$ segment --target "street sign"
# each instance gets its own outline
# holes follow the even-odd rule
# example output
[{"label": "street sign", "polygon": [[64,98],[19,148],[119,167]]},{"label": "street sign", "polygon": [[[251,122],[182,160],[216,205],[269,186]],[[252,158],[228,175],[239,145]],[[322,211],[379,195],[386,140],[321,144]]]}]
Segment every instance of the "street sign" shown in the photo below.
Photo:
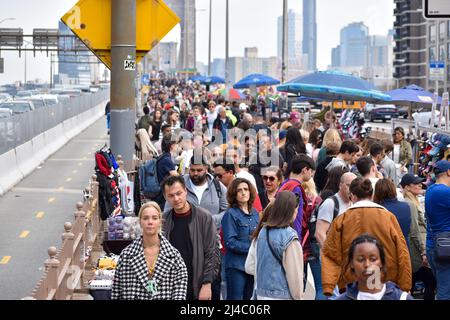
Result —
[{"label": "street sign", "polygon": [[426,19],[439,19],[446,18],[446,19],[450,18],[450,1],[446,0],[424,0],[424,9],[425,7],[424,14]]},{"label": "street sign", "polygon": [[[84,44],[111,70],[111,0],[80,0],[77,4],[64,15],[61,19]],[[180,20],[172,10],[161,0],[136,0],[136,64],[152,49],[158,44],[161,40]]]},{"label": "street sign", "polygon": [[429,80],[434,81],[445,81],[445,61],[430,61],[429,68]]}]

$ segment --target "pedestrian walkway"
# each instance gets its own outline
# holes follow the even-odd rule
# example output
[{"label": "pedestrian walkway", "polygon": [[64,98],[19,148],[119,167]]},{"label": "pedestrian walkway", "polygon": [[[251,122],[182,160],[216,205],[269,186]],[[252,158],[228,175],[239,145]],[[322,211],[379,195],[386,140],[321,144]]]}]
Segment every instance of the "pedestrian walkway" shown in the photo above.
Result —
[{"label": "pedestrian walkway", "polygon": [[42,275],[44,261],[48,258],[47,249],[51,246],[61,247],[64,222],[73,222],[76,203],[82,200],[83,191],[94,171],[94,153],[109,140],[106,130],[106,121],[103,117],[90,127],[70,141],[10,191],[0,198],[0,292],[0,299],[20,299],[26,296],[30,295]]}]

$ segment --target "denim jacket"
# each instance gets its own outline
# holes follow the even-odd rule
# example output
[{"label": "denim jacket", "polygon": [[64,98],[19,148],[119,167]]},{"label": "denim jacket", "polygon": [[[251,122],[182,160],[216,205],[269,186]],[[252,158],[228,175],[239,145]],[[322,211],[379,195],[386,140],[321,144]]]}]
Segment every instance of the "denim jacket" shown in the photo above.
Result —
[{"label": "denim jacket", "polygon": [[[400,300],[401,296],[402,296],[403,292],[395,283],[388,281],[386,284],[386,291],[381,300]],[[346,292],[338,296],[336,300],[357,300],[358,292],[358,285],[357,281],[352,283],[347,285]],[[408,293],[406,300],[414,300]]]},{"label": "denim jacket", "polygon": [[224,244],[226,251],[224,258],[224,268],[234,268],[245,272],[245,262],[251,243],[252,235],[258,225],[259,219],[259,213],[253,208],[248,215],[239,208],[229,208],[225,213],[222,219],[222,227]]},{"label": "denim jacket", "polygon": [[274,228],[270,229],[270,239],[272,247],[279,260],[273,256],[272,252],[269,247],[267,239],[267,229],[265,226],[260,232],[257,241],[257,263],[256,272],[259,276],[257,278],[256,295],[274,299],[292,300],[285,273],[285,271],[282,265],[279,261],[283,259],[283,254],[292,241],[298,238],[297,232],[292,227],[280,228]]}]

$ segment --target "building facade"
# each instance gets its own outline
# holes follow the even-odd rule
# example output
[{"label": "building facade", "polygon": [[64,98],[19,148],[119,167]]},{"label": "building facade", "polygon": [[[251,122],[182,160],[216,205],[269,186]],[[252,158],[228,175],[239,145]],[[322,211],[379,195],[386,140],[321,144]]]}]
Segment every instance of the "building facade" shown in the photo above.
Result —
[{"label": "building facade", "polygon": [[[91,65],[95,66],[90,63],[96,59],[90,51],[79,51],[75,53],[73,50],[82,49],[86,48],[84,44],[75,37],[60,37],[58,44],[59,51],[58,54],[58,73],[54,78],[54,83],[64,85],[91,85]],[[60,35],[73,35],[72,31],[62,22],[60,21],[58,31]],[[68,51],[64,52],[64,50],[72,50]]]},{"label": "building facade", "polygon": [[[231,83],[235,83],[247,75],[255,73],[259,73],[267,75],[276,78],[280,78],[280,71],[278,67],[279,61],[277,57],[270,57],[268,58],[258,57],[258,52],[257,48],[245,48],[245,57],[230,57],[229,62],[229,75]],[[215,65],[218,64],[221,59],[215,59],[212,66],[213,72],[215,71]],[[216,72],[212,74],[217,75]]]},{"label": "building facade", "polygon": [[163,71],[166,73],[175,73],[177,68],[178,62],[177,58],[178,42],[161,42],[151,50],[149,54],[145,56],[145,60],[144,67],[147,71]]},{"label": "building facade", "polygon": [[[307,73],[308,69],[308,55],[304,53],[303,46],[303,35],[304,37],[303,29],[304,27],[302,15],[296,13],[292,10],[288,10],[288,18],[287,55],[287,80],[291,79],[302,74]],[[281,15],[278,19],[278,51],[279,67],[281,71],[282,51],[283,18]]]},{"label": "building facade", "polygon": [[303,53],[307,55],[308,61],[308,70],[313,71],[317,70],[317,34],[316,11],[316,0],[303,0]]},{"label": "building facade", "polygon": [[394,76],[397,87],[402,87],[410,84],[414,84],[424,88],[428,88],[428,60],[429,62],[427,43],[429,37],[433,38],[431,27],[430,30],[430,36],[427,36],[428,25],[422,14],[422,0],[394,0],[396,6],[394,10],[395,20],[394,25],[395,35],[394,33],[395,45],[394,52],[395,56],[394,65],[395,69]]},{"label": "building facade", "polygon": [[[427,45],[428,61],[433,61],[437,60],[445,62],[446,70],[445,74],[444,81],[439,81],[438,86],[439,93],[441,94],[446,91],[449,92],[450,90],[450,85],[449,81],[450,77],[450,20],[428,20],[427,23],[427,28],[428,32],[427,39]],[[435,90],[436,82],[429,80],[427,83],[427,88],[431,91]],[[436,39],[438,35],[439,39]],[[436,53],[439,52],[439,55]]]},{"label": "building facade", "polygon": [[341,34],[340,43],[337,47],[332,49],[331,56],[332,63],[331,68],[336,69],[359,76],[373,83],[378,89],[385,90],[389,90],[394,87],[393,72],[393,62],[394,58],[393,51],[393,31],[390,31],[388,35],[369,35],[369,29],[361,22],[349,24],[341,30]]}]

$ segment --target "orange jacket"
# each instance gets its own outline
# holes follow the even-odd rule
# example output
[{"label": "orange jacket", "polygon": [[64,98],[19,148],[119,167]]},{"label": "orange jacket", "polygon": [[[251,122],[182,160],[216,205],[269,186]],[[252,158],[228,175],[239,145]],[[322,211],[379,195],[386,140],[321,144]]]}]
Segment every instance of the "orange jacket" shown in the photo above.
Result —
[{"label": "orange jacket", "polygon": [[386,259],[386,276],[382,278],[385,281],[391,281],[397,284],[402,290],[407,292],[411,289],[412,277],[411,262],[408,248],[400,227],[395,216],[384,208],[370,201],[360,201],[355,204],[344,213],[336,218],[331,225],[326,238],[322,252],[322,281],[323,291],[325,295],[331,295],[336,285],[338,285],[340,290],[345,288],[346,284],[356,281],[356,279],[349,269],[345,270],[347,263],[348,255],[351,244],[354,239],[363,234],[367,233],[377,238],[382,244],[384,248]]}]

